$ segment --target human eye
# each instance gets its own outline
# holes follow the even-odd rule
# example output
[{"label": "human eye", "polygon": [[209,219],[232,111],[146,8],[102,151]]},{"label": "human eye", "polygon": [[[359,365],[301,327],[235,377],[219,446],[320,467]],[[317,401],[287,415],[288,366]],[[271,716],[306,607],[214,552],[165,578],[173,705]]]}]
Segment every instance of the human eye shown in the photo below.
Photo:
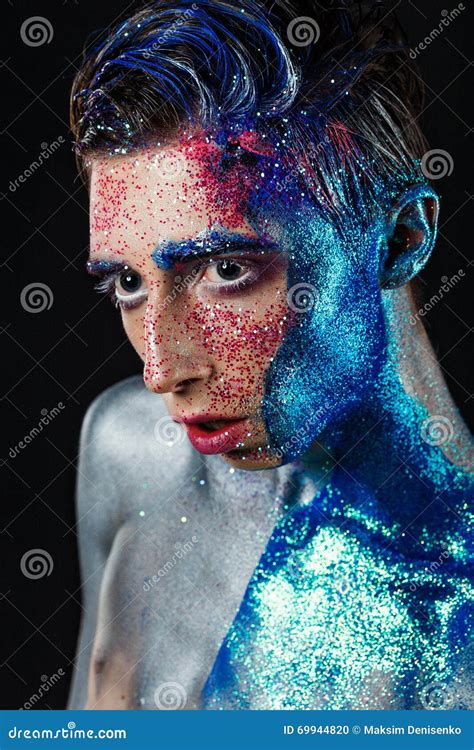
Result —
[{"label": "human eye", "polygon": [[100,277],[100,281],[95,285],[95,289],[100,292],[108,295],[116,306],[124,310],[130,310],[136,308],[146,299],[148,292],[146,285],[141,275],[130,267],[126,265],[111,264],[108,268],[106,263],[102,268],[96,264],[91,264],[90,272]]},{"label": "human eye", "polygon": [[148,293],[145,283],[141,275],[132,269],[125,267],[123,271],[115,277],[114,284],[115,289],[114,293],[117,304],[123,309],[132,309],[139,306],[146,298]]},{"label": "human eye", "polygon": [[238,291],[251,285],[256,281],[259,275],[259,270],[257,264],[247,259],[228,258],[210,259],[205,263],[201,277],[201,282],[210,291],[217,292],[230,293]]}]

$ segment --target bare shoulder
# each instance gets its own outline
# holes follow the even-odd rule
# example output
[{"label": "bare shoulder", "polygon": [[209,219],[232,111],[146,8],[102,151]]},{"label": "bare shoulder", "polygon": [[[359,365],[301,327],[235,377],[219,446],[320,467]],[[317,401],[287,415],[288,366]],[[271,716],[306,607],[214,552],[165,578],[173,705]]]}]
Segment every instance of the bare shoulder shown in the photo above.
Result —
[{"label": "bare shoulder", "polygon": [[128,436],[132,431],[143,432],[138,425],[148,422],[149,418],[166,416],[167,411],[162,398],[156,394],[152,394],[145,388],[142,378],[137,375],[125,379],[109,387],[93,400],[87,411],[84,419],[81,437],[81,442],[84,447],[88,445],[87,440],[92,439],[94,443],[107,444],[112,434],[119,432],[126,432]]},{"label": "bare shoulder", "polygon": [[183,473],[187,474],[202,462],[185,437],[180,426],[175,424],[169,416],[162,397],[147,391],[140,375],[126,379],[107,389],[94,400],[85,416],[81,433],[77,501],[79,514],[87,513],[93,508],[94,514],[115,529],[135,514],[137,508],[143,508],[151,499],[156,503],[161,498],[166,499],[178,485]]}]

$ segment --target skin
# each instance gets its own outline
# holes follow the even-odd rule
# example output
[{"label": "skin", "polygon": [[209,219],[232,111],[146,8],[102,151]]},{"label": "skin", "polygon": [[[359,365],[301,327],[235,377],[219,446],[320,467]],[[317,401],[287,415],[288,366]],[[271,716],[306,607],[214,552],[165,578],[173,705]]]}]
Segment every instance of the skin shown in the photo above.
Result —
[{"label": "skin", "polygon": [[205,258],[204,263],[186,259],[165,270],[159,268],[151,254],[164,241],[180,242],[197,236],[204,231],[216,227],[228,234],[259,239],[243,213],[252,174],[232,171],[223,184],[212,175],[220,159],[220,149],[202,139],[193,139],[191,144],[170,146],[158,152],[149,150],[134,156],[96,159],[93,163],[91,185],[91,261],[123,261],[141,280],[139,303],[131,306],[119,277],[116,283],[124,328],[130,341],[144,363],[144,381],[150,391],[162,394],[171,417],[176,420],[205,413],[224,419],[248,418],[248,431],[239,449],[223,453],[223,458],[235,467],[257,469],[276,465],[281,461],[271,453],[260,410],[266,373],[292,316],[287,304],[286,256],[277,250],[249,253],[227,252],[225,258],[233,261],[238,289],[221,276],[222,261]]},{"label": "skin", "polygon": [[[144,364],[144,382],[150,394],[139,392],[136,384],[97,408],[84,433],[82,477],[78,495],[87,603],[72,707],[82,707],[85,690],[88,708],[156,708],[153,697],[156,685],[174,679],[186,689],[186,708],[201,708],[200,693],[275,524],[282,517],[287,490],[276,490],[272,481],[298,486],[296,462],[281,467],[283,460],[272,448],[263,406],[267,397],[285,390],[311,398],[315,415],[301,462],[313,496],[318,485],[331,481],[333,462],[339,462],[349,498],[361,487],[398,517],[403,529],[410,518],[426,521],[418,509],[428,508],[434,520],[438,511],[432,499],[443,491],[443,510],[459,502],[449,476],[453,467],[466,463],[465,429],[450,398],[421,324],[406,329],[406,320],[415,307],[400,268],[381,263],[385,243],[402,227],[405,258],[425,257],[433,243],[435,219],[428,194],[411,198],[420,218],[413,231],[395,212],[377,217],[372,230],[352,244],[340,242],[316,215],[281,214],[278,222],[273,204],[250,216],[247,206],[258,177],[252,169],[238,166],[219,174],[219,148],[200,135],[189,141],[118,157],[95,156],[91,163],[91,262],[120,262],[140,278],[139,295],[131,304],[120,273],[114,281],[125,331]],[[174,421],[208,412],[226,419],[247,417],[248,431],[238,448],[202,458],[187,443],[168,455],[162,445],[161,461],[149,439],[157,415],[151,418],[158,392]],[[218,259],[210,258],[204,267],[193,258],[166,268],[159,255],[166,242],[184,243],[215,227],[229,235],[271,239],[275,245],[261,253],[228,256],[252,282],[229,293],[219,272]],[[284,367],[285,346],[293,347],[305,324],[288,303],[288,286],[310,278],[318,290],[320,304],[315,308],[308,358],[296,372]],[[214,494],[199,494],[187,479],[205,466],[209,475],[219,471],[216,462],[231,468],[256,470],[253,489],[226,487],[216,513]],[[199,555],[186,557],[144,598],[138,583],[172,559],[184,517],[191,520],[200,540]],[[420,439],[420,421],[432,412],[450,419],[455,438],[436,453]],[[276,415],[293,435],[304,420],[296,402],[294,411]],[[159,501],[141,488],[144,476],[151,487],[160,487]],[[402,484],[396,467],[413,465],[414,453],[419,463],[412,474],[404,470]],[[385,353],[375,368],[367,365],[382,344]],[[334,356],[314,358],[327,341]],[[379,286],[389,278],[399,287],[382,293]],[[268,379],[274,371],[288,373],[288,380]],[[303,232],[309,254],[297,253]],[[427,411],[420,415],[416,405],[422,401]],[[111,489],[109,478],[121,477]],[[140,544],[142,533],[151,544]]]}]

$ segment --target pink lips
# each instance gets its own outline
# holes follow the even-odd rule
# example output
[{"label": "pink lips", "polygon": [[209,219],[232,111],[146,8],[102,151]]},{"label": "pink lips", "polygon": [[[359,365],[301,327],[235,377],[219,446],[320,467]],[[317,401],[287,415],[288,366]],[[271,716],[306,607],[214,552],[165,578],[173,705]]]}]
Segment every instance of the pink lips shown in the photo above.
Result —
[{"label": "pink lips", "polygon": [[197,423],[194,418],[191,420],[182,420],[186,428],[189,440],[195,449],[204,454],[208,455],[225,453],[236,449],[243,441],[249,432],[249,423],[247,419],[239,419],[226,421],[224,425],[218,429],[212,430],[206,429],[200,425],[206,421],[212,421],[201,417]]}]

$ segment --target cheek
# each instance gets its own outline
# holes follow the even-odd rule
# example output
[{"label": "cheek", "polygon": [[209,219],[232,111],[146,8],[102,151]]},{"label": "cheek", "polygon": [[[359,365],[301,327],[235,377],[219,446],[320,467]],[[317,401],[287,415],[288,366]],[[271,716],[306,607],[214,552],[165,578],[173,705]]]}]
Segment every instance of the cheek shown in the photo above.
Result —
[{"label": "cheek", "polygon": [[[145,357],[146,326],[151,326],[154,331],[154,340],[165,347],[177,339],[193,342],[192,350],[201,360],[203,356],[214,363],[216,377],[208,383],[209,390],[235,398],[246,398],[263,393],[265,376],[291,323],[291,313],[288,309],[285,295],[278,289],[274,287],[260,294],[260,299],[240,304],[221,302],[206,303],[196,300],[193,305],[186,305],[187,313],[179,318],[170,317],[160,325],[141,308],[135,312],[122,313],[122,322],[128,339],[143,361]],[[157,337],[158,326],[161,333]]]},{"label": "cheek", "polygon": [[218,376],[218,387],[226,389],[235,395],[245,396],[262,394],[265,375],[282,341],[288,325],[288,319],[286,301],[275,301],[275,290],[262,293],[262,300],[254,303],[238,306],[234,304],[222,303],[211,305],[197,303],[189,319],[189,326],[202,332],[203,345],[208,355],[215,364]]},{"label": "cheek", "polygon": [[145,339],[144,335],[145,325],[145,315],[142,309],[141,311],[133,312],[121,313],[122,321],[125,332],[130,342],[135,350],[143,361],[145,360]]}]

